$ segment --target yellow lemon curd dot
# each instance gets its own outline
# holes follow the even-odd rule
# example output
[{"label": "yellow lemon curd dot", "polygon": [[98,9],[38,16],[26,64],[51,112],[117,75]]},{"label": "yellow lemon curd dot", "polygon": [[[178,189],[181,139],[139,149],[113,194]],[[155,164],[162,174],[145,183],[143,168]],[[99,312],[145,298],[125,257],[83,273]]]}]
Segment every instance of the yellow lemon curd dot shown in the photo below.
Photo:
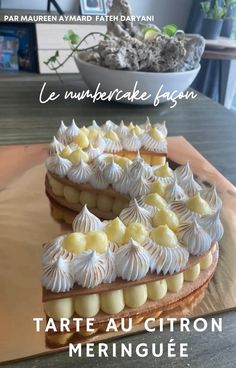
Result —
[{"label": "yellow lemon curd dot", "polygon": [[108,240],[107,235],[105,232],[101,231],[91,231],[86,234],[86,241],[87,245],[86,249],[89,249],[94,250],[99,253],[102,253],[106,251],[108,247]]},{"label": "yellow lemon curd dot", "polygon": [[116,161],[116,163],[120,165],[122,169],[126,169],[125,168],[127,164],[129,165],[132,164],[132,161],[129,159],[125,157],[118,157]]},{"label": "yellow lemon curd dot", "polygon": [[94,208],[96,207],[97,199],[97,195],[94,193],[86,191],[81,191],[80,196],[80,202],[83,206],[84,205],[86,204],[88,208]]},{"label": "yellow lemon curd dot", "polygon": [[86,248],[86,236],[83,234],[79,232],[75,232],[66,236],[66,237],[63,241],[63,246],[67,251],[72,252],[76,254],[78,254],[85,250]]},{"label": "yellow lemon curd dot", "polygon": [[153,225],[157,227],[160,225],[168,225],[168,226],[172,231],[176,231],[179,225],[179,221],[178,218],[174,212],[170,210],[166,209],[162,209],[155,213],[155,214],[153,217]]},{"label": "yellow lemon curd dot", "polygon": [[64,195],[64,185],[58,181],[53,178],[50,179],[50,183],[52,190],[52,192],[57,196],[63,197]]},{"label": "yellow lemon curd dot", "polygon": [[202,198],[201,197],[199,192],[198,194],[188,199],[186,203],[186,207],[190,210],[199,214],[203,216],[206,215],[208,215],[212,213],[212,211],[210,207],[206,201]]},{"label": "yellow lemon curd dot", "polygon": [[69,159],[73,164],[77,164],[80,163],[81,159],[81,158],[86,162],[90,161],[89,160],[89,157],[87,153],[85,152],[80,148],[72,152],[70,156],[69,155]]},{"label": "yellow lemon curd dot", "polygon": [[161,225],[151,231],[150,235],[151,239],[155,241],[157,243],[162,246],[171,247],[175,247],[177,244],[178,243],[177,238],[175,234],[168,226],[169,225]]},{"label": "yellow lemon curd dot", "polygon": [[89,129],[84,126],[79,130],[82,131],[88,138],[89,134]]},{"label": "yellow lemon curd dot", "polygon": [[80,133],[76,136],[74,138],[74,142],[80,146],[82,148],[87,148],[89,145],[89,140],[85,133],[84,134],[81,130]]},{"label": "yellow lemon curd dot", "polygon": [[145,131],[137,125],[134,126],[134,127],[129,130],[132,131],[135,135],[139,136]]},{"label": "yellow lemon curd dot", "polygon": [[126,229],[126,227],[121,220],[117,217],[116,218],[106,225],[105,230],[109,240],[118,244],[123,244],[124,242],[124,237]]},{"label": "yellow lemon curd dot", "polygon": [[164,165],[154,171],[155,174],[161,177],[172,177],[173,175],[172,171],[169,167],[169,165],[167,161]]},{"label": "yellow lemon curd dot", "polygon": [[157,181],[150,184],[150,193],[156,193],[160,195],[160,196],[164,196],[166,187],[165,184],[164,184],[159,181]]},{"label": "yellow lemon curd dot", "polygon": [[149,131],[149,135],[154,139],[158,141],[162,140],[164,138],[161,132],[155,127],[151,128]]},{"label": "yellow lemon curd dot", "polygon": [[145,226],[139,223],[130,223],[127,227],[125,233],[124,242],[127,243],[131,240],[131,238],[141,244],[145,242],[145,241],[148,236],[148,232],[145,227]]},{"label": "yellow lemon curd dot", "polygon": [[119,138],[117,134],[112,130],[110,130],[106,132],[105,137],[111,139],[113,141],[118,142],[119,140]]},{"label": "yellow lemon curd dot", "polygon": [[61,318],[68,318],[72,317],[73,313],[74,313],[73,298],[63,298],[61,299],[48,301],[44,303],[44,309],[47,316],[52,318],[57,321],[60,321]]},{"label": "yellow lemon curd dot", "polygon": [[67,201],[67,202],[77,204],[75,203],[79,203],[80,195],[79,191],[78,191],[74,188],[69,186],[65,186],[64,189],[64,196]]},{"label": "yellow lemon curd dot", "polygon": [[63,159],[64,158],[68,159],[72,152],[71,148],[68,146],[67,146],[61,151],[60,155]]},{"label": "yellow lemon curd dot", "polygon": [[131,130],[135,128],[134,124],[131,122],[130,123],[128,126],[129,129]]},{"label": "yellow lemon curd dot", "polygon": [[155,193],[151,193],[147,195],[146,195],[144,199],[145,203],[152,206],[156,207],[160,209],[162,209],[166,208],[167,204],[167,203],[159,194]]},{"label": "yellow lemon curd dot", "polygon": [[97,138],[101,136],[101,133],[97,130],[90,130],[89,133],[88,137],[90,142],[92,142],[96,140]]}]

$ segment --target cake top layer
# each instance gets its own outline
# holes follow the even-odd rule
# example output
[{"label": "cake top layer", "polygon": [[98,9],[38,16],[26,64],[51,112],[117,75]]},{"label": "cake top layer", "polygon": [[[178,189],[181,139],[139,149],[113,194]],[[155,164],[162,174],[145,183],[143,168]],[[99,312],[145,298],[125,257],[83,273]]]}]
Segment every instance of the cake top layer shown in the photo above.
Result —
[{"label": "cake top layer", "polygon": [[219,217],[222,204],[214,186],[207,187],[194,179],[189,163],[173,171],[166,166],[158,168],[159,175],[163,175],[163,181],[157,180],[152,182],[148,192],[131,200],[129,206],[122,211],[118,217],[111,221],[101,221],[85,207],[76,217],[73,223],[73,232],[55,239],[43,248],[43,269],[42,282],[44,287],[54,292],[64,292],[70,290],[75,282],[84,287],[89,288],[94,287],[104,282],[111,283],[118,277],[128,281],[143,279],[149,271],[161,274],[180,272],[186,265],[190,255],[196,256],[206,253],[214,242],[218,241],[223,236],[223,228]]},{"label": "cake top layer", "polygon": [[109,120],[101,126],[99,126],[94,119],[92,123],[89,127],[78,128],[74,120],[68,127],[62,122],[53,140],[49,146],[49,155],[60,154],[63,158],[70,156],[67,154],[79,149],[84,150],[85,156],[90,160],[105,152],[119,152],[123,150],[137,152],[142,149],[152,152],[161,153],[167,153],[167,141],[166,143],[167,130],[165,122],[161,123],[151,124],[148,117],[147,120],[143,127],[135,125],[131,122],[129,125],[125,125],[123,121],[118,125]]}]

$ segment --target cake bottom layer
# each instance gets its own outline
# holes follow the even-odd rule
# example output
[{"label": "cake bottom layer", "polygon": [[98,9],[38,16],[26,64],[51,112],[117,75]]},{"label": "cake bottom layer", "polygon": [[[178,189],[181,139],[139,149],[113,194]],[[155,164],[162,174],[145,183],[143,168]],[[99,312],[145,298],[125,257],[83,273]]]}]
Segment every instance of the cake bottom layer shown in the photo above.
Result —
[{"label": "cake bottom layer", "polygon": [[[127,333],[130,334],[145,330],[145,321],[150,318],[154,319],[148,323],[148,328],[154,328],[159,325],[160,318],[164,319],[164,324],[168,324],[167,318],[174,318],[178,319],[189,314],[193,310],[195,306],[201,302],[204,297],[205,291],[214,274],[214,270],[213,272],[203,285],[185,297],[175,302],[168,306],[168,309],[163,308],[163,310],[155,310],[147,312],[135,317],[127,317],[127,325],[128,323],[128,318],[132,318],[132,329]],[[75,331],[51,333],[45,333],[45,342],[47,347],[51,349],[57,349],[61,347],[65,347],[70,344],[78,344],[76,343],[85,344],[91,342],[100,341],[104,339],[108,340],[116,338],[125,334],[124,333],[121,328],[121,320],[116,321],[117,332],[107,332],[107,325],[110,318],[108,315],[107,321],[96,325],[94,325],[94,332],[87,332],[85,327],[81,327],[79,332]],[[123,324],[126,325],[126,319],[124,319]]]},{"label": "cake bottom layer", "polygon": [[[113,315],[109,315],[101,311],[93,319],[93,332],[87,331],[86,326],[86,322],[87,318],[80,318],[80,327],[78,332],[76,323],[71,317],[69,325],[69,332],[50,332],[46,333],[46,343],[49,348],[54,348],[66,346],[70,343],[77,343],[75,342],[85,343],[91,341],[101,340],[102,336],[107,338],[117,336],[124,333],[121,329],[121,325],[127,324],[129,319],[132,319],[132,325],[134,330],[138,326],[142,331],[144,328],[144,323],[147,318],[155,318],[155,322],[149,324],[154,326],[158,324],[158,319],[161,318],[175,317],[177,318],[188,314],[202,299],[204,295],[204,292],[213,276],[216,269],[219,253],[218,255],[218,249],[213,253],[212,263],[207,269],[203,270],[195,281],[191,282],[185,282],[181,291],[174,293],[168,292],[165,298],[156,302],[152,301],[146,302],[143,306],[135,308],[125,308],[122,312]],[[108,324],[110,319],[113,319],[118,331],[117,333],[106,332]],[[54,321],[54,323],[57,328],[57,331],[60,331],[60,321]]]}]

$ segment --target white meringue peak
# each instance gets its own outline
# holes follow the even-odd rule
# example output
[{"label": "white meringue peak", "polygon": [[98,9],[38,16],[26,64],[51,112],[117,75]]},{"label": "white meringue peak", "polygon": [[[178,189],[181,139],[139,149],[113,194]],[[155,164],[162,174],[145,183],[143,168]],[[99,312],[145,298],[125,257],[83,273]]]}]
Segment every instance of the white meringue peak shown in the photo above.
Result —
[{"label": "white meringue peak", "polygon": [[206,200],[210,207],[215,211],[219,210],[222,206],[222,201],[218,194],[217,195],[216,185],[212,185],[209,187],[204,187],[204,188],[200,190],[200,194],[203,199]]},{"label": "white meringue peak", "polygon": [[207,216],[203,216],[202,218],[198,219],[198,222],[207,233],[209,234],[211,238],[213,243],[220,240],[222,237],[224,233],[224,229],[222,224],[220,220],[220,210],[218,209],[214,214]]},{"label": "white meringue peak", "polygon": [[101,129],[105,132],[109,131],[110,130],[116,131],[117,129],[117,125],[113,122],[111,120],[107,120],[105,123],[105,124],[102,125]]},{"label": "white meringue peak", "polygon": [[48,148],[48,152],[49,156],[52,156],[58,154],[65,148],[64,144],[62,144],[54,135],[53,140],[49,145]]},{"label": "white meringue peak", "polygon": [[120,247],[116,253],[116,262],[117,274],[123,279],[129,281],[133,281],[141,279],[147,275],[149,268],[150,256],[148,252],[138,243],[132,239],[131,239],[129,243]]},{"label": "white meringue peak", "polygon": [[116,182],[112,183],[113,188],[118,192],[122,193],[123,194],[128,194],[130,189],[130,183],[131,181],[129,171],[129,164],[126,164],[125,168],[120,179]]},{"label": "white meringue peak", "polygon": [[189,257],[189,252],[184,248],[178,244],[174,247],[168,247],[162,246],[158,244],[152,240],[148,240],[143,246],[150,254],[150,264],[151,272],[155,272],[158,274],[163,273],[164,275],[168,273],[172,274],[175,272],[179,272],[184,269],[188,261]]},{"label": "white meringue peak", "polygon": [[115,255],[112,251],[111,248],[108,248],[105,255],[106,270],[106,274],[103,281],[105,283],[111,283],[115,280],[117,276],[116,271],[115,259]]},{"label": "white meringue peak", "polygon": [[93,250],[88,250],[80,253],[76,258],[74,265],[74,273],[76,282],[83,287],[88,288],[92,288],[97,286],[103,282],[106,274],[107,269],[104,256],[100,254]]},{"label": "white meringue peak", "polygon": [[129,132],[129,128],[125,125],[123,119],[118,127],[117,126],[116,132],[121,139],[125,137]]},{"label": "white meringue peak", "polygon": [[81,211],[75,218],[72,224],[73,231],[75,232],[79,232],[86,233],[90,231],[97,231],[102,230],[104,226],[100,219],[94,215],[88,210],[86,204]]},{"label": "white meringue peak", "polygon": [[69,170],[67,175],[70,180],[75,183],[81,184],[86,183],[88,183],[93,173],[93,172],[89,164],[87,164],[81,157],[79,164],[73,165]]},{"label": "white meringue peak", "polygon": [[169,201],[183,200],[187,199],[187,197],[184,191],[180,185],[178,184],[177,179],[178,178],[174,177],[174,180],[166,186],[165,195],[166,200]]},{"label": "white meringue peak", "polygon": [[193,176],[193,174],[189,174],[188,179],[189,180],[185,180],[182,182],[182,186],[186,194],[190,197],[194,196],[195,195],[201,190],[201,186],[197,183]]},{"label": "white meringue peak", "polygon": [[109,152],[113,153],[121,151],[123,149],[122,145],[120,141],[114,141],[109,138],[105,137],[104,136],[105,146],[105,151],[108,152]]},{"label": "white meringue peak", "polygon": [[167,150],[167,144],[166,139],[159,140],[159,141],[154,139],[152,136],[150,136],[148,132],[144,132],[141,137],[142,145],[147,151],[158,152],[166,152]]},{"label": "white meringue peak", "polygon": [[209,234],[204,230],[202,226],[200,226],[196,217],[194,217],[191,223],[184,223],[180,225],[177,231],[177,236],[180,242],[184,244],[184,245],[192,255],[197,256],[195,255],[200,255],[206,253],[210,248],[212,244],[212,240]]},{"label": "white meringue peak", "polygon": [[67,145],[66,133],[67,127],[64,123],[62,120],[59,128],[56,134],[56,137],[62,144]]},{"label": "white meringue peak", "polygon": [[150,191],[150,187],[151,181],[146,178],[142,176],[139,176],[138,178],[131,183],[130,184],[129,189],[129,193],[132,199],[133,198],[145,195],[149,193]]},{"label": "white meringue peak", "polygon": [[146,227],[149,228],[151,227],[151,214],[144,208],[139,205],[135,197],[134,199],[130,201],[129,206],[121,211],[119,217],[124,224],[127,225],[130,223],[134,223],[135,222],[140,223]]},{"label": "white meringue peak", "polygon": [[122,137],[122,142],[123,148],[127,150],[132,152],[136,152],[140,149],[142,145],[141,140],[136,134],[135,132],[131,131],[124,135]]},{"label": "white meringue peak", "polygon": [[108,183],[106,179],[104,177],[103,170],[99,168],[98,168],[94,171],[93,169],[93,172],[90,178],[89,182],[94,188],[102,190],[102,189],[106,189],[108,187]]},{"label": "white meringue peak", "polygon": [[66,138],[68,143],[70,143],[74,140],[72,139],[79,134],[80,130],[76,124],[74,119],[73,118],[71,125],[69,126],[68,127],[66,131]]},{"label": "white meringue peak", "polygon": [[43,246],[42,253],[42,264],[44,265],[49,263],[50,262],[51,262],[58,256],[62,253],[63,249],[62,244],[65,237],[65,235],[61,236],[60,236],[47,243]]},{"label": "white meringue peak", "polygon": [[178,201],[174,201],[169,204],[169,209],[176,213],[181,223],[184,222],[190,222],[195,214],[197,217],[197,214],[192,212],[187,208],[184,200],[176,200]]},{"label": "white meringue peak", "polygon": [[99,155],[103,153],[103,151],[99,146],[95,147],[94,145],[90,143],[88,147],[85,151],[88,155],[89,156],[89,160],[91,161],[98,157]]},{"label": "white meringue peak", "polygon": [[179,183],[182,186],[189,178],[193,174],[191,170],[189,161],[187,161],[186,164],[178,166],[175,170],[175,173]]},{"label": "white meringue peak", "polygon": [[106,181],[110,184],[111,184],[120,180],[123,174],[123,170],[121,169],[120,165],[116,164],[113,158],[112,158],[111,162],[107,164],[103,172],[104,177]]},{"label": "white meringue peak", "polygon": [[72,165],[72,163],[67,159],[65,159],[58,155],[54,155],[56,156],[49,156],[46,161],[45,164],[48,171],[61,177],[65,177],[67,174]]},{"label": "white meringue peak", "polygon": [[60,255],[60,256],[54,259],[54,260],[43,265],[42,274],[42,285],[47,289],[57,293],[60,292],[64,292],[68,291],[73,287],[74,281],[73,273],[72,268],[73,262],[73,257],[70,255],[65,257]]}]

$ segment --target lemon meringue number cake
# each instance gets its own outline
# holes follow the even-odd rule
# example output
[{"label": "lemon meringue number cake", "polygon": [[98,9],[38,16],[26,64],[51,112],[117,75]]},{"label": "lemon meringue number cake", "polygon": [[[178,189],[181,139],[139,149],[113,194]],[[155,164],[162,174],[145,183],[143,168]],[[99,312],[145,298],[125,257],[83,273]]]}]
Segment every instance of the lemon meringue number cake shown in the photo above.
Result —
[{"label": "lemon meringue number cake", "polygon": [[[110,317],[114,318],[118,327],[122,318],[133,318],[133,323],[140,323],[146,317],[157,317],[169,315],[179,307],[183,308],[192,303],[207,285],[215,270],[218,258],[218,242],[224,233],[220,219],[221,201],[214,186],[207,186],[194,178],[189,162],[172,170],[166,161],[167,146],[166,141],[167,131],[165,125],[157,124],[152,126],[148,120],[143,129],[132,124],[125,126],[123,122],[118,126],[109,121],[100,128],[95,122],[89,127],[79,129],[74,122],[67,128],[63,123],[49,148],[49,156],[46,162],[46,191],[53,209],[53,214],[57,219],[72,223],[73,232],[58,237],[43,246],[42,269],[43,300],[45,313],[57,323],[62,317],[70,319],[70,328],[72,332],[76,325],[74,317],[94,318],[95,333],[103,332]],[[81,322],[80,335],[88,335]]]}]

